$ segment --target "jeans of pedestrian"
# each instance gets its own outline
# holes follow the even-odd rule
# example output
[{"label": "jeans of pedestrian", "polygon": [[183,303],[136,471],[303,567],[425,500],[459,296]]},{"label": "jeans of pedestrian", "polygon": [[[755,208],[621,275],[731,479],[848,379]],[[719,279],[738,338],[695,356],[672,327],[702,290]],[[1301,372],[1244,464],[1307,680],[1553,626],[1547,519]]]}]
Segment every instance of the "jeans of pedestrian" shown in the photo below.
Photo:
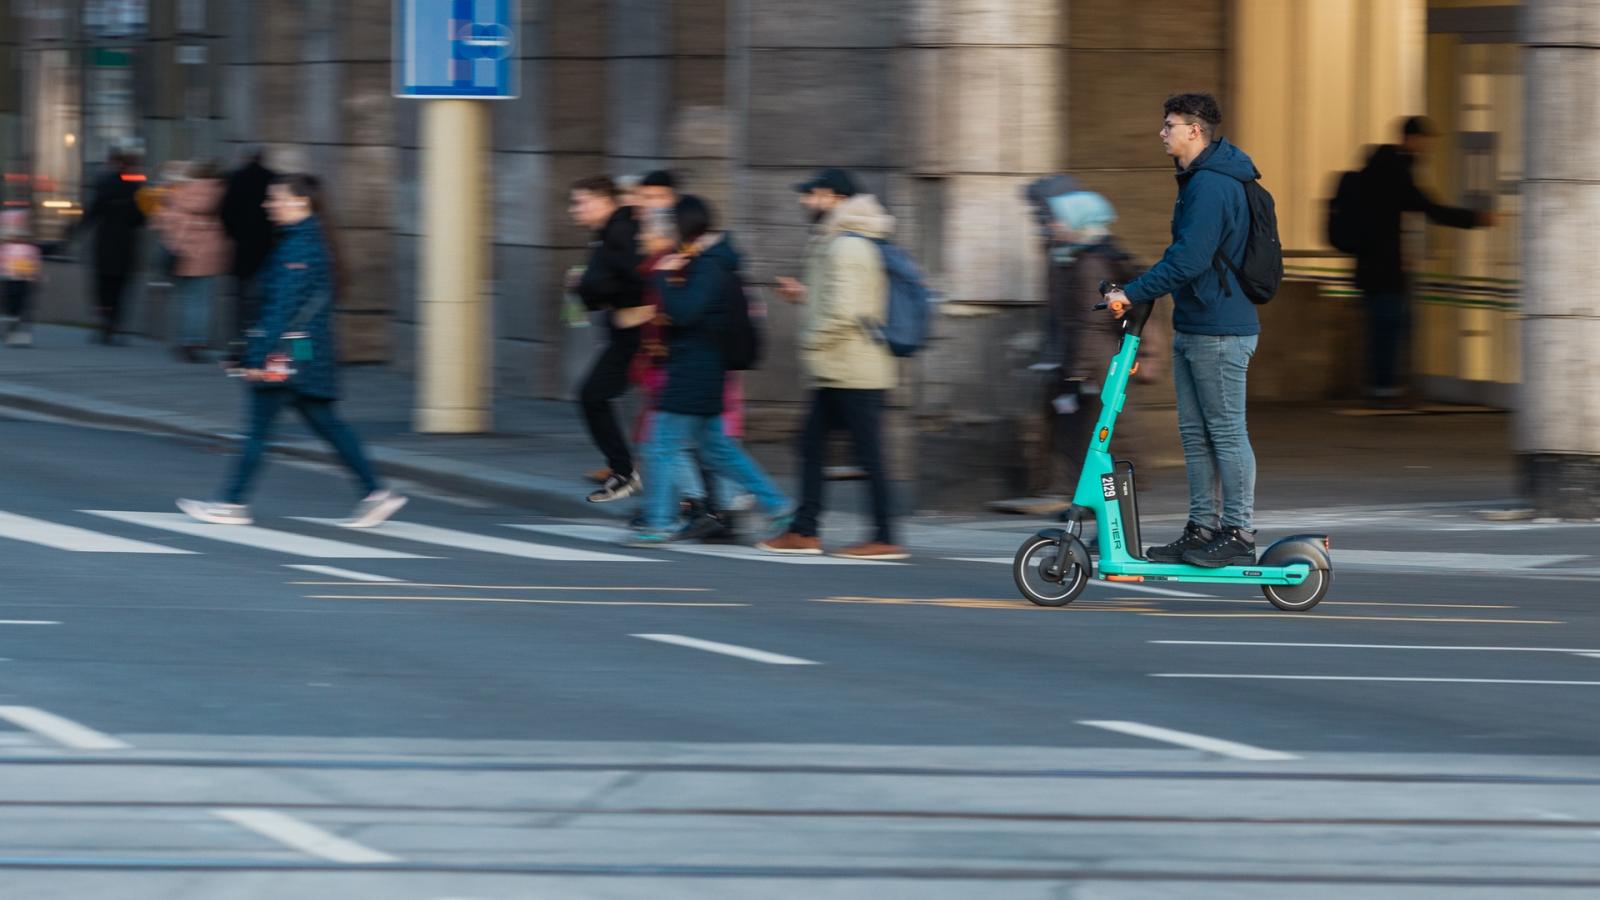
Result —
[{"label": "jeans of pedestrian", "polygon": [[885,391],[878,390],[821,388],[813,392],[808,416],[800,438],[800,453],[802,462],[801,501],[792,528],[795,533],[809,537],[818,536],[824,497],[824,468],[828,434],[836,428],[843,427],[850,432],[858,464],[866,471],[873,516],[874,541],[892,545],[889,483],[882,457],[881,422]]},{"label": "jeans of pedestrian", "polygon": [[174,288],[174,295],[177,302],[179,345],[186,347],[202,347],[208,345],[210,338],[210,321],[215,283],[215,278],[207,276],[176,277]]},{"label": "jeans of pedestrian", "polygon": [[629,385],[629,366],[640,345],[640,329],[614,330],[607,345],[597,358],[579,393],[579,401],[591,439],[604,456],[608,467],[617,475],[628,477],[634,473],[634,461],[612,402],[626,391]]},{"label": "jeans of pedestrian", "polygon": [[1401,389],[1402,359],[1408,343],[1411,330],[1411,303],[1409,293],[1402,292],[1372,293],[1364,295],[1368,329],[1367,337],[1368,389],[1373,396],[1390,397],[1398,395]]},{"label": "jeans of pedestrian", "polygon": [[1190,497],[1189,519],[1207,528],[1230,527],[1252,530],[1256,461],[1247,431],[1246,408],[1247,371],[1258,343],[1258,335],[1206,335],[1177,332],[1173,344],[1173,377],[1176,389],[1179,431],[1185,458]]},{"label": "jeans of pedestrian", "polygon": [[724,477],[754,494],[761,507],[771,514],[778,514],[790,507],[790,501],[740,445],[724,433],[720,416],[697,416],[658,411],[645,453],[646,468],[652,473],[674,473],[668,477],[650,477],[645,486],[644,531],[661,533],[671,530],[677,518],[678,501],[683,485],[677,483],[684,454],[696,451],[711,474]]},{"label": "jeans of pedestrian", "polygon": [[263,459],[275,421],[286,404],[294,407],[314,433],[330,445],[356,479],[363,497],[379,489],[380,485],[356,434],[334,411],[332,400],[304,396],[287,387],[249,388],[250,404],[246,440],[243,451],[237,459],[223,496],[223,503],[244,504]]},{"label": "jeans of pedestrian", "polygon": [[673,469],[672,477],[680,497],[707,502],[716,510],[727,511],[739,496],[738,485],[725,476],[709,472],[709,486],[702,472],[699,456],[691,450],[679,454]]}]

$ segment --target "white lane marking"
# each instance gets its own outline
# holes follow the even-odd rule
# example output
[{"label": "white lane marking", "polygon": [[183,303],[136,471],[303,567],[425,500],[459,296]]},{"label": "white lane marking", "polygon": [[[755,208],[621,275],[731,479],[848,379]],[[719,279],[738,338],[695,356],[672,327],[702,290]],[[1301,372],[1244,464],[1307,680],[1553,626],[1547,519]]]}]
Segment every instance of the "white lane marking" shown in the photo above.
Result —
[{"label": "white lane marking", "polygon": [[45,626],[60,625],[61,621],[35,620],[0,620],[0,625],[40,626]]},{"label": "white lane marking", "polygon": [[775,665],[819,665],[815,661],[734,645],[672,634],[632,634],[637,638],[712,652]]},{"label": "white lane marking", "polygon": [[[686,554],[794,565],[868,565],[883,566],[904,564],[890,561],[858,560],[821,555],[807,556],[773,554],[752,547],[732,545],[710,545],[687,543],[673,543],[650,548]],[[627,529],[611,526],[589,525],[557,525],[507,524],[508,527],[539,533],[617,545],[631,534]]]},{"label": "white lane marking", "polygon": [[1295,755],[1225,740],[1134,722],[1110,720],[1080,720],[1078,724],[1094,727],[1129,735],[1169,743],[1233,758],[1254,761],[1280,761],[1298,759]]},{"label": "white lane marking", "polygon": [[34,707],[18,706],[0,706],[0,717],[20,727],[51,739],[69,748],[87,750],[108,750],[129,749],[129,744],[67,719]]},{"label": "white lane marking", "polygon": [[425,558],[411,554],[367,547],[351,543],[333,541],[255,526],[217,525],[198,522],[181,513],[160,513],[93,510],[82,510],[87,513],[115,520],[196,537],[242,545],[259,549],[312,558],[414,559]]},{"label": "white lane marking", "polygon": [[[505,539],[491,536],[406,522],[390,521],[381,526],[375,533],[405,540],[473,551],[548,561],[591,562],[659,562],[649,558],[591,551]],[[300,520],[323,525],[337,525],[339,520],[312,518],[304,518]]]},{"label": "white lane marking", "polygon": [[1591,686],[1600,687],[1600,681],[1536,680],[1512,679],[1356,676],[1284,675],[1252,674],[1187,673],[1152,673],[1150,677],[1189,679],[1293,680],[1306,681],[1396,682],[1429,683],[1491,684],[1537,685],[1556,686]]},{"label": "white lane marking", "polygon": [[276,811],[257,809],[220,809],[212,811],[215,816],[312,856],[335,862],[355,864],[379,864],[401,862],[399,858],[335,835],[301,820]]},{"label": "white lane marking", "polygon": [[1600,655],[1600,649],[1502,646],[1428,645],[1353,644],[1347,643],[1271,642],[1186,640],[1152,640],[1152,644],[1206,646],[1220,646],[1349,649],[1432,650],[1478,652],[1533,652],[1587,655]]},{"label": "white lane marking", "polygon": [[1334,549],[1333,560],[1336,568],[1352,567],[1367,568],[1412,568],[1478,570],[1529,569],[1584,559],[1584,555],[1510,555],[1478,553],[1419,552]]},{"label": "white lane marking", "polygon": [[73,552],[160,554],[191,554],[191,551],[113,536],[94,531],[0,511],[0,536]]},{"label": "white lane marking", "polygon": [[290,564],[285,567],[306,572],[354,581],[374,583],[400,583],[404,580],[385,576],[368,574],[335,567],[316,565]]},{"label": "white lane marking", "polygon": [[731,602],[601,600],[542,599],[497,597],[387,595],[309,595],[305,599],[364,601],[368,600],[391,601],[411,601],[428,602],[435,601],[501,603],[541,605],[613,606],[699,607],[745,607],[750,604]]}]

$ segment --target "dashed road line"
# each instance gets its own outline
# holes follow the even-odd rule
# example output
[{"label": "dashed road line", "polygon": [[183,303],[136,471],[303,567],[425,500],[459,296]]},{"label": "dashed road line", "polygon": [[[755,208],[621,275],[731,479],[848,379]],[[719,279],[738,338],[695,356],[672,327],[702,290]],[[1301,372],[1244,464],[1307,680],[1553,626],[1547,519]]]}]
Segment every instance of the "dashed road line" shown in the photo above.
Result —
[{"label": "dashed road line", "polygon": [[119,537],[89,530],[0,511],[0,537],[22,541],[71,552],[143,554],[192,555],[192,551]]},{"label": "dashed road line", "polygon": [[1135,722],[1111,720],[1079,720],[1079,724],[1204,751],[1236,759],[1252,761],[1282,761],[1298,759],[1295,755],[1211,737]]},{"label": "dashed road line", "polygon": [[673,634],[633,634],[632,636],[646,640],[690,648],[773,665],[820,665],[816,661],[745,647]]},{"label": "dashed road line", "polygon": [[[488,591],[549,591],[635,593],[710,593],[712,588],[702,587],[615,586],[532,585],[488,585],[403,582],[406,588],[420,588]],[[290,584],[305,586],[331,586],[344,587],[351,586],[347,582],[297,581]]]},{"label": "dashed road line", "polygon": [[213,810],[214,815],[255,833],[312,856],[329,861],[352,864],[384,864],[401,862],[400,858],[338,836],[296,818],[276,811],[246,808]]},{"label": "dashed road line", "polygon": [[[626,563],[651,563],[660,561],[645,557],[599,552],[559,546],[520,541],[408,522],[389,521],[373,532],[385,537],[457,549],[546,561]],[[299,516],[300,521],[321,525],[336,526],[339,520]]]},{"label": "dashed road line", "polygon": [[130,745],[122,741],[75,722],[37,708],[24,706],[0,706],[0,717],[22,728],[48,738],[72,749],[89,750],[112,750],[129,749]]},{"label": "dashed road line", "polygon": [[641,607],[746,607],[750,604],[731,602],[603,600],[495,597],[410,595],[309,595],[304,599],[340,601],[409,601],[432,602],[466,602],[543,605]]},{"label": "dashed road line", "polygon": [[1335,615],[1282,612],[1236,613],[1192,613],[1145,611],[1143,615],[1155,617],[1208,618],[1259,618],[1298,622],[1307,621],[1325,622],[1330,621],[1419,622],[1450,624],[1502,624],[1525,625],[1560,625],[1566,622],[1557,620],[1502,619],[1422,616],[1381,616]]},{"label": "dashed road line", "polygon": [[151,528],[169,531],[189,536],[242,545],[257,549],[314,558],[379,559],[414,559],[425,558],[416,555],[313,537],[256,526],[217,525],[198,522],[180,513],[161,513],[97,510],[82,510],[89,514]]},{"label": "dashed road line", "polygon": [[0,625],[29,626],[54,626],[63,624],[59,621],[41,620],[0,620]]},{"label": "dashed road line", "polygon": [[316,565],[291,564],[285,567],[310,573],[344,579],[350,581],[373,583],[401,583],[405,580],[386,576],[363,573],[335,567]]}]

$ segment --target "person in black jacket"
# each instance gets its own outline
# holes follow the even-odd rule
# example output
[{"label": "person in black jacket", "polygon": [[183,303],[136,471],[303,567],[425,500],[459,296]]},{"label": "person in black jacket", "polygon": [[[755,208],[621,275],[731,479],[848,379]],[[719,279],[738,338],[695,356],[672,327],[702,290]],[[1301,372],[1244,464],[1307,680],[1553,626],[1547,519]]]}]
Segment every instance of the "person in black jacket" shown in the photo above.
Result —
[{"label": "person in black jacket", "polygon": [[725,366],[723,338],[731,302],[741,289],[740,258],[726,234],[714,232],[710,207],[698,197],[685,196],[674,207],[680,250],[659,260],[654,269],[668,330],[665,384],[657,400],[657,411],[645,456],[653,478],[646,493],[641,528],[626,540],[631,546],[656,547],[674,539],[680,487],[671,476],[684,453],[694,450],[711,473],[728,479],[752,493],[769,518],[770,530],[781,530],[790,522],[792,503],[741,446],[723,431]]},{"label": "person in black jacket", "polygon": [[137,158],[115,150],[108,159],[108,168],[95,183],[92,198],[80,227],[94,231],[93,250],[96,307],[100,322],[98,338],[102,344],[113,345],[118,341],[124,297],[139,257],[140,232],[145,224],[145,216],[137,202],[137,195],[145,180],[137,170]]},{"label": "person in black jacket", "polygon": [[1400,363],[1411,327],[1411,284],[1402,247],[1402,213],[1419,211],[1435,224],[1458,228],[1471,228],[1493,225],[1494,213],[1439,205],[1415,183],[1413,170],[1418,158],[1429,150],[1437,132],[1425,117],[1411,117],[1403,123],[1401,145],[1384,145],[1373,152],[1360,177],[1360,213],[1362,242],[1356,253],[1356,285],[1363,295],[1368,321],[1368,394],[1374,404],[1384,406],[1397,404],[1402,393]]},{"label": "person in black jacket", "polygon": [[594,176],[577,181],[571,189],[569,212],[576,224],[593,231],[592,251],[586,267],[571,286],[589,309],[607,311],[608,341],[580,390],[579,402],[592,439],[604,456],[611,471],[603,483],[586,498],[592,503],[611,502],[636,494],[643,486],[611,402],[627,390],[629,366],[640,345],[640,327],[654,316],[654,309],[646,302],[638,238],[639,228],[634,208],[618,204],[616,184],[607,176]]},{"label": "person in black jacket", "polygon": [[240,168],[229,174],[220,210],[223,227],[234,246],[233,275],[235,288],[232,333],[237,339],[255,319],[262,299],[259,278],[260,271],[273,245],[274,228],[265,211],[264,204],[275,174],[264,165],[264,153],[259,147],[247,150]]}]

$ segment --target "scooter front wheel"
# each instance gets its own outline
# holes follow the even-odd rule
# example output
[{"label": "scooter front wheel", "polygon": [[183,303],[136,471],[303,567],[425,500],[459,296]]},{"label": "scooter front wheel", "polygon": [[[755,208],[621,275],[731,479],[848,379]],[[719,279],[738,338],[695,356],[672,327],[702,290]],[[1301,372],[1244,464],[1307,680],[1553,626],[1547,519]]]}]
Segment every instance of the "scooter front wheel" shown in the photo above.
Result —
[{"label": "scooter front wheel", "polygon": [[1267,599],[1278,609],[1293,612],[1306,611],[1317,605],[1325,596],[1332,582],[1332,569],[1321,569],[1312,567],[1304,581],[1297,585],[1263,585],[1262,590]]},{"label": "scooter front wheel", "polygon": [[[1068,542],[1078,540],[1068,534],[1059,539],[1034,534],[1019,548],[1013,563],[1013,576],[1017,586],[1025,598],[1037,605],[1049,607],[1065,606],[1077,598],[1085,588],[1090,577],[1090,571],[1071,560]],[[1068,553],[1069,562],[1062,577],[1058,580],[1050,576],[1049,571],[1057,563],[1058,555]]]}]

